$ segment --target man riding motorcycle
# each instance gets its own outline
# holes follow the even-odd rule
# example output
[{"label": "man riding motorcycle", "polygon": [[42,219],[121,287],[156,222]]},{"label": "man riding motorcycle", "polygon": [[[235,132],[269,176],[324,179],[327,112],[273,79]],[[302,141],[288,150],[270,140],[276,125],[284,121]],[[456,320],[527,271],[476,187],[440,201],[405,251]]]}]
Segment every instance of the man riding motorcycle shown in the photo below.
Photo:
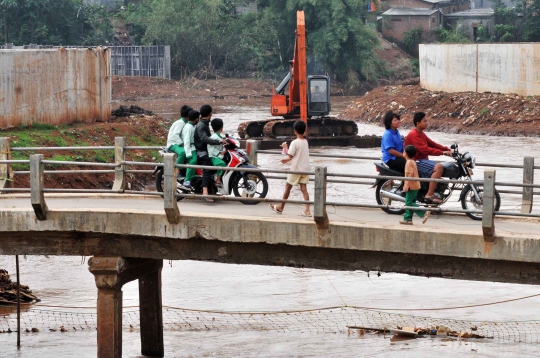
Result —
[{"label": "man riding motorcycle", "polygon": [[[410,131],[405,140],[405,146],[412,145],[417,148],[417,153],[414,159],[416,160],[420,177],[425,178],[439,179],[443,176],[444,169],[443,165],[428,159],[430,155],[435,156],[445,155],[448,156],[452,156],[452,152],[450,148],[437,143],[428,138],[424,132],[427,127],[428,123],[426,116],[424,112],[416,112],[413,119],[414,128]],[[426,201],[436,204],[442,203],[441,199],[435,196],[435,190],[437,186],[437,182],[430,182],[428,191],[425,197]]]}]

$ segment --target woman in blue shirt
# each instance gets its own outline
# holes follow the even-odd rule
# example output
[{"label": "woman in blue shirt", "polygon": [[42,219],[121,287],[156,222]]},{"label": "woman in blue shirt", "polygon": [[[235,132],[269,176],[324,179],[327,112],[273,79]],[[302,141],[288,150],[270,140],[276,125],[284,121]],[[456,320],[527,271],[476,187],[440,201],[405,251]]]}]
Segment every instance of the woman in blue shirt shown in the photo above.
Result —
[{"label": "woman in blue shirt", "polygon": [[400,127],[400,116],[392,111],[388,111],[385,115],[384,120],[384,125],[386,129],[382,137],[381,145],[382,155],[382,159],[390,168],[403,172],[407,160],[403,156],[403,142],[398,128]]}]

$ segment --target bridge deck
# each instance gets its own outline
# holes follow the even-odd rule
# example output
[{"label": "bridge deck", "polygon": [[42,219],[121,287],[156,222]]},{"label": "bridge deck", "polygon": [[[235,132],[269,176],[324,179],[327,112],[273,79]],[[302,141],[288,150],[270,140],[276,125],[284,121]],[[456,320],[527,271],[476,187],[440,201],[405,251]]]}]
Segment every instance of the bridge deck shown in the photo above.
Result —
[{"label": "bridge deck", "polygon": [[[463,215],[444,213],[433,213],[427,223],[422,225],[420,217],[414,216],[414,226],[404,226],[399,224],[402,216],[385,214],[381,209],[346,207],[327,207],[330,222],[355,225],[366,225],[412,231],[445,232],[451,232],[482,235],[481,221],[475,221]],[[243,218],[251,220],[255,218],[263,218],[277,223],[288,222],[312,223],[313,219],[297,215],[302,211],[303,205],[288,204],[281,215],[274,213],[267,204],[247,205],[237,202],[217,201],[213,203],[208,203],[201,200],[184,199],[178,202],[181,215],[192,216],[205,216],[213,220],[220,219],[226,220],[232,216],[236,220]],[[50,210],[103,211],[122,211],[163,214],[163,199],[149,196],[105,194],[93,195],[69,194],[57,194],[53,196],[46,196],[47,204]],[[498,217],[496,221],[496,229],[498,233],[507,236],[525,237],[540,239],[540,219],[526,218]],[[32,210],[28,195],[1,196],[0,205],[0,211],[17,209]]]},{"label": "bridge deck", "polygon": [[330,225],[328,230],[318,229],[313,219],[297,216],[303,206],[288,204],[282,216],[275,213],[265,204],[251,205],[225,201],[212,203],[186,199],[178,203],[181,215],[179,224],[170,224],[165,217],[162,198],[110,194],[102,195],[58,194],[46,197],[48,207],[47,220],[37,220],[28,195],[4,195],[0,197],[0,254],[71,255],[98,255],[158,259],[189,259],[227,262],[353,270],[377,270],[481,280],[532,283],[540,283],[540,234],[538,219],[497,218],[495,241],[485,243],[480,222],[461,215],[434,214],[424,226],[418,217],[414,226],[399,225],[400,216],[389,215],[378,209],[365,209],[345,207],[327,207]]}]

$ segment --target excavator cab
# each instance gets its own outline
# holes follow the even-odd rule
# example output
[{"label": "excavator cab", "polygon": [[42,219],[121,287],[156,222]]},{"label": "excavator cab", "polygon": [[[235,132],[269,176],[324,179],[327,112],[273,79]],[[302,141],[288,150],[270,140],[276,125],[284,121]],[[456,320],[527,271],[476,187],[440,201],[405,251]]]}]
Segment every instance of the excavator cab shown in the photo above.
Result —
[{"label": "excavator cab", "polygon": [[308,76],[308,116],[325,116],[329,114],[331,109],[330,100],[330,80],[328,76],[317,75]]}]

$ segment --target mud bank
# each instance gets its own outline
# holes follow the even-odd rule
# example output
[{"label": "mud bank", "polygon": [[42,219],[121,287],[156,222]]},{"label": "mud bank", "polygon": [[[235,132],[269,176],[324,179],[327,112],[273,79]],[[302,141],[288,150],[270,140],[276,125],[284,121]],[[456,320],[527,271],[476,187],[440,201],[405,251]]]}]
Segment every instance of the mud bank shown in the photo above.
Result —
[{"label": "mud bank", "polygon": [[540,97],[523,97],[515,94],[483,93],[466,92],[459,93],[434,92],[423,89],[418,85],[404,85],[402,86],[386,86],[377,88],[354,101],[350,106],[345,109],[339,117],[345,119],[351,119],[362,122],[382,125],[382,120],[386,111],[392,110],[401,114],[402,122],[405,128],[412,127],[412,120],[415,112],[422,111],[426,113],[429,119],[429,130],[450,133],[457,133],[499,136],[540,136]]}]

